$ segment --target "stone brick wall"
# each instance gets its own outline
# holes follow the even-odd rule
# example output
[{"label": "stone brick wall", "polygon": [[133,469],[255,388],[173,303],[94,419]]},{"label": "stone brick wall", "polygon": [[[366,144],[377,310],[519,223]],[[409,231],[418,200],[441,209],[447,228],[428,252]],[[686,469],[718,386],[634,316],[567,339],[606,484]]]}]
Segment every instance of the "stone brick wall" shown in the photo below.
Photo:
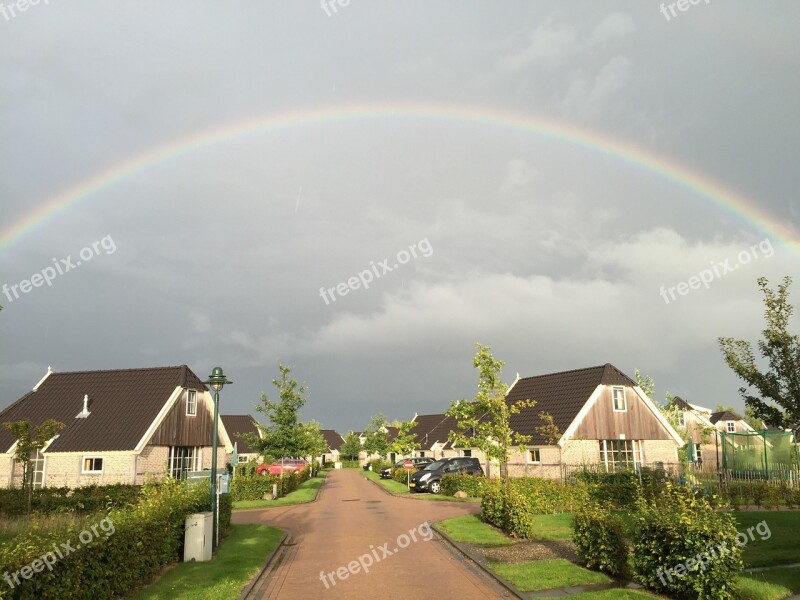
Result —
[{"label": "stone brick wall", "polygon": [[[65,453],[49,454],[45,453],[45,487],[77,487],[94,484],[99,485],[108,485],[118,483],[132,483],[133,475],[133,453]],[[84,457],[95,456],[103,458],[103,472],[99,474],[85,474],[81,472]]]}]

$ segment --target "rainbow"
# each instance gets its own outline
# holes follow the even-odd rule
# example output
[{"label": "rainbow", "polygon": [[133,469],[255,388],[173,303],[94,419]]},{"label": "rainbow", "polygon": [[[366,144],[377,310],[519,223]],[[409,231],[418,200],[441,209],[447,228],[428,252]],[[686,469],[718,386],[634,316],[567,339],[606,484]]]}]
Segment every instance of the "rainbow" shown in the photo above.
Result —
[{"label": "rainbow", "polygon": [[431,120],[467,124],[475,124],[526,132],[564,144],[568,144],[612,156],[619,160],[654,174],[735,215],[773,239],[777,239],[800,255],[800,245],[797,234],[785,224],[778,221],[752,201],[702,174],[636,145],[599,132],[580,128],[570,124],[524,114],[478,107],[432,104],[387,103],[383,104],[356,104],[323,108],[313,108],[259,116],[231,123],[174,140],[118,164],[86,179],[48,199],[0,231],[0,251],[6,250],[26,235],[70,208],[144,170],[213,145],[250,135],[301,126],[308,127],[320,124],[371,120]]}]

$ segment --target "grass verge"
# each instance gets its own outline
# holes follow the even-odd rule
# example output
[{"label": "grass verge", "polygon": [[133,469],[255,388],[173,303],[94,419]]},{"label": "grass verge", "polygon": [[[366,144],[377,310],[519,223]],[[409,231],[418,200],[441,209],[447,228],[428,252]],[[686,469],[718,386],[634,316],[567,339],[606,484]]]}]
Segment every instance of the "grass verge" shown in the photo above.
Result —
[{"label": "grass verge", "polygon": [[324,477],[316,477],[303,482],[298,489],[290,493],[283,497],[273,500],[249,500],[234,502],[233,509],[261,508],[282,506],[306,503],[314,500],[325,481]]},{"label": "grass verge", "polygon": [[437,527],[439,528],[451,538],[456,541],[491,546],[495,546],[510,545],[514,543],[510,538],[500,531],[493,527],[481,521],[477,516],[470,515],[448,519],[437,523]]},{"label": "grass verge", "polygon": [[229,536],[222,541],[214,559],[209,562],[201,562],[181,563],[164,574],[158,581],[133,596],[133,600],[157,600],[165,598],[176,600],[233,600],[250,579],[256,574],[268,555],[276,548],[283,534],[281,530],[261,525],[232,525]]},{"label": "grass verge", "polygon": [[496,573],[510,582],[519,590],[525,592],[574,586],[602,583],[608,583],[612,581],[609,577],[601,573],[587,570],[572,563],[565,559],[550,559],[544,560],[515,563],[489,563],[491,569]]},{"label": "grass verge", "polygon": [[665,597],[655,595],[651,593],[638,590],[633,590],[616,588],[612,589],[594,592],[587,592],[575,595],[570,597],[582,600],[636,600],[644,598],[652,599],[655,598],[665,598]]},{"label": "grass verge", "polygon": [[754,573],[749,573],[739,576],[737,580],[741,598],[749,600],[779,600],[800,592],[800,569],[782,569],[778,568]]},{"label": "grass verge", "polygon": [[[769,567],[781,564],[791,564],[800,562],[800,556],[797,549],[797,533],[800,529],[800,511],[772,512],[757,511],[747,512],[735,511],[734,515],[738,523],[737,530],[746,534],[748,529],[752,527],[752,541],[748,535],[748,544],[743,548],[746,567]],[[769,537],[762,539],[762,535],[755,528],[763,521],[769,529]],[[760,531],[766,531],[762,525]]]}]

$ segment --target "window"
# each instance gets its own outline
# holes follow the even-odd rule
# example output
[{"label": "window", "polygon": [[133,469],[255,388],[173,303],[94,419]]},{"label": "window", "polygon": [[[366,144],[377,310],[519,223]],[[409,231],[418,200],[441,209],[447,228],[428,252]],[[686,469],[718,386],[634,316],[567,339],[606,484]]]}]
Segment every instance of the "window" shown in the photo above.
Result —
[{"label": "window", "polygon": [[471,449],[466,449],[464,450],[463,451],[463,456],[466,457],[470,457],[472,456]]},{"label": "window", "polygon": [[421,451],[418,453],[419,457],[425,457],[426,455],[425,451]]},{"label": "window", "polygon": [[201,462],[201,453],[199,447],[191,447],[175,446],[170,448],[170,457],[169,462],[170,474],[173,478],[181,480],[186,478],[188,472],[200,470]]},{"label": "window", "polygon": [[677,416],[677,422],[680,427],[685,427],[685,413],[682,411],[680,411]]},{"label": "window", "polygon": [[196,390],[189,390],[187,394],[186,407],[186,415],[191,416],[196,416],[197,412],[197,405]]},{"label": "window", "polygon": [[695,447],[695,460],[698,465],[702,465],[702,455],[701,444],[696,442]]},{"label": "window", "polygon": [[612,387],[613,410],[616,412],[624,412],[627,410],[626,406],[625,391],[625,387]]},{"label": "window", "polygon": [[33,485],[34,489],[44,488],[44,456],[40,448],[30,454],[30,467],[32,470]]},{"label": "window", "polygon": [[101,474],[103,471],[103,462],[105,460],[101,457],[84,457],[83,460],[82,470],[82,474]]},{"label": "window", "polygon": [[735,427],[735,422],[733,421],[726,421],[726,429],[727,433],[735,433],[736,428]]},{"label": "window", "polygon": [[606,466],[606,470],[627,469],[635,468],[639,464],[643,463],[641,452],[642,452],[642,444],[635,440],[602,440],[599,442],[600,448],[600,460]]},{"label": "window", "polygon": [[540,449],[536,448],[532,449],[530,449],[530,462],[535,463],[541,463]]}]

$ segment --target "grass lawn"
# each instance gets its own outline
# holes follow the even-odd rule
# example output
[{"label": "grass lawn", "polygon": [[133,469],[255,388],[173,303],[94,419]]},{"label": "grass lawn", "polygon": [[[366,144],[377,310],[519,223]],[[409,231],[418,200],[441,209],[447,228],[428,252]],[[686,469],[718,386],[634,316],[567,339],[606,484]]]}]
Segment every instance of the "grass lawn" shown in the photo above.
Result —
[{"label": "grass lawn", "polygon": [[282,535],[281,530],[261,525],[232,525],[229,536],[222,541],[214,559],[209,562],[181,563],[164,574],[158,581],[133,596],[133,600],[159,600],[165,598],[176,600],[234,600],[241,590],[256,573],[271,551],[277,547]]},{"label": "grass lawn", "polygon": [[438,527],[454,540],[461,542],[476,544],[496,546],[505,545],[509,545],[515,543],[511,539],[499,530],[481,521],[477,516],[471,515],[453,518],[437,523]]},{"label": "grass lawn", "polygon": [[800,529],[800,511],[774,512],[757,511],[749,512],[743,512],[735,511],[734,515],[739,525],[736,530],[745,534],[749,527],[754,527],[763,520],[767,524],[770,534],[770,538],[762,540],[759,532],[753,529],[752,533],[755,540],[748,539],[748,543],[744,548],[744,561],[747,567],[767,567],[783,564],[792,564],[800,562],[800,553],[797,542],[797,533]]},{"label": "grass lawn", "polygon": [[518,563],[490,563],[491,570],[509,581],[518,589],[522,591],[532,591],[598,583],[607,583],[612,581],[609,577],[603,574],[582,568],[564,559],[552,559]]},{"label": "grass lawn", "polygon": [[749,600],[778,600],[800,592],[800,569],[778,569],[745,574],[737,578],[737,583],[741,592],[741,598]]},{"label": "grass lawn", "polygon": [[252,500],[233,502],[233,508],[237,509],[273,507],[305,503],[313,501],[325,481],[324,477],[314,477],[302,483],[299,488],[283,497],[273,500]]}]

